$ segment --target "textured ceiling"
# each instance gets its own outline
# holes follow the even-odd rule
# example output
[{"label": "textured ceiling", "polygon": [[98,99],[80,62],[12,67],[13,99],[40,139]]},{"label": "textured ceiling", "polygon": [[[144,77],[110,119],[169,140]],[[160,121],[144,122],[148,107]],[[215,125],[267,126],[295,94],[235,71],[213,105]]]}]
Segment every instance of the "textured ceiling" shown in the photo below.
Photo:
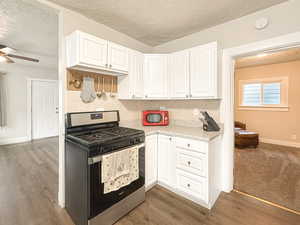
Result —
[{"label": "textured ceiling", "polygon": [[62,6],[78,12],[96,21],[128,35],[148,45],[155,46],[184,36],[201,30],[248,14],[271,6],[287,0],[90,0],[86,1],[80,0],[50,0],[50,1]]},{"label": "textured ceiling", "polygon": [[238,69],[248,67],[258,66],[271,64],[282,63],[298,60],[300,60],[300,48],[292,48],[290,49],[284,50],[276,52],[268,52],[264,54],[260,54],[252,56],[243,57],[236,60],[236,62],[235,67]]},{"label": "textured ceiling", "polygon": [[44,6],[31,5],[23,0],[0,0],[0,43],[8,46],[17,50],[17,52],[28,52],[28,53],[52,57],[57,56],[58,50],[58,17],[53,10]]}]

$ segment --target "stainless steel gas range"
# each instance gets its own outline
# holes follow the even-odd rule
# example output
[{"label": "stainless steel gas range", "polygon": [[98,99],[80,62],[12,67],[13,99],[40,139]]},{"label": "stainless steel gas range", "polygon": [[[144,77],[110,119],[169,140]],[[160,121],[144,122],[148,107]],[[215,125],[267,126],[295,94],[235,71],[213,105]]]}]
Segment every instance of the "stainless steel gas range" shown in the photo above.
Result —
[{"label": "stainless steel gas range", "polygon": [[[107,111],[105,112],[92,112],[70,113],[66,114],[66,128],[65,175],[66,209],[76,225],[110,225],[114,223],[119,219],[145,200],[145,149],[144,145],[145,137],[144,131],[122,127],[119,126],[119,111]],[[102,159],[109,154],[123,151],[136,146],[138,153],[138,178],[127,185],[108,193],[104,192],[104,184],[102,181]]]}]

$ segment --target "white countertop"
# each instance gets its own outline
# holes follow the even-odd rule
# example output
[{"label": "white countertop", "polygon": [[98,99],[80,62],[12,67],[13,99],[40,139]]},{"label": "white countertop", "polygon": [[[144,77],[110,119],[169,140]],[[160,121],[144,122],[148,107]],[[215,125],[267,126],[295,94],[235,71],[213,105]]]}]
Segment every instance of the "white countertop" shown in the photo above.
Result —
[{"label": "white countertop", "polygon": [[143,126],[140,121],[120,121],[120,126],[132,128],[137,129],[144,130],[146,136],[154,134],[163,134],[171,136],[176,136],[180,137],[196,139],[204,141],[210,141],[222,134],[222,129],[218,132],[207,132],[203,131],[202,127],[193,127],[181,125],[177,125],[161,126]]}]

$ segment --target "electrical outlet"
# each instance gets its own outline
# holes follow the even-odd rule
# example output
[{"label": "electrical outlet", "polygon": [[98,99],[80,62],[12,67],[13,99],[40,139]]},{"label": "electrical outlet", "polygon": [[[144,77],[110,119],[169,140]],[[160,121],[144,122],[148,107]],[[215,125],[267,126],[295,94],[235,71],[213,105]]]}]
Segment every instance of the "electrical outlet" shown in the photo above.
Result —
[{"label": "electrical outlet", "polygon": [[96,111],[104,111],[104,108],[96,108]]},{"label": "electrical outlet", "polygon": [[298,135],[295,134],[291,135],[291,139],[294,140],[298,139],[297,138],[297,136]]},{"label": "electrical outlet", "polygon": [[200,114],[200,110],[196,108],[194,109],[193,110],[193,115],[195,116],[199,116]]}]

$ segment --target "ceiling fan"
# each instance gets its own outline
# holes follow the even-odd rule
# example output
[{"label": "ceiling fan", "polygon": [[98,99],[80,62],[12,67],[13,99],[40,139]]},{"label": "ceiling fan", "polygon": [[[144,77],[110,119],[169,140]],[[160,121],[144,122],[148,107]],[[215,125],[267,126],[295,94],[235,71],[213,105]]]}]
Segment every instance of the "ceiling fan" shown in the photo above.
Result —
[{"label": "ceiling fan", "polygon": [[13,54],[11,53],[16,51],[15,50],[7,46],[3,45],[0,44],[0,62],[13,63],[15,62],[10,58],[15,58],[28,61],[35,62],[39,62],[39,60],[37,59],[27,57]]}]

